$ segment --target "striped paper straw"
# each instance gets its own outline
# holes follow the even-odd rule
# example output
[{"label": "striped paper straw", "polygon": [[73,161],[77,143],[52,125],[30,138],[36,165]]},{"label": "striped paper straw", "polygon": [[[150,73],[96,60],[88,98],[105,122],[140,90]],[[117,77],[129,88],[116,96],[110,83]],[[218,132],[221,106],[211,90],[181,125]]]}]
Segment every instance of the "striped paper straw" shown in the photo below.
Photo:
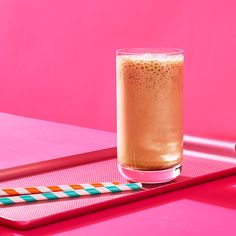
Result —
[{"label": "striped paper straw", "polygon": [[140,183],[130,183],[128,184],[123,184],[110,186],[93,188],[76,190],[69,190],[58,192],[50,192],[39,194],[25,195],[9,197],[0,198],[0,206],[16,204],[17,203],[25,203],[36,202],[46,200],[53,200],[67,198],[82,197],[80,196],[96,195],[108,193],[116,193],[120,192],[129,191],[141,190],[142,188],[142,184]]},{"label": "striped paper straw", "polygon": [[14,196],[32,194],[37,194],[51,192],[57,192],[69,190],[74,190],[87,189],[100,187],[104,187],[117,185],[120,183],[118,182],[99,182],[95,183],[89,183],[79,184],[65,185],[45,186],[32,187],[18,188],[12,188],[0,189],[0,197],[5,196]]}]

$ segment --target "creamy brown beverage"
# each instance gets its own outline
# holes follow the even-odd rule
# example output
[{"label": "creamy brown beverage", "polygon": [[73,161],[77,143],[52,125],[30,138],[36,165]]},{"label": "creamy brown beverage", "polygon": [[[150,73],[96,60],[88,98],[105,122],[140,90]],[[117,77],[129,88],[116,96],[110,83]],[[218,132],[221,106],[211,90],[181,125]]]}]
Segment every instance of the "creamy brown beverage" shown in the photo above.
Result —
[{"label": "creamy brown beverage", "polygon": [[122,166],[138,170],[151,171],[167,169],[176,166],[182,162],[183,142],[182,109],[182,100],[183,66],[184,59],[183,54],[159,53],[137,53],[139,54],[121,55],[117,55],[117,120],[118,152],[118,163]]}]

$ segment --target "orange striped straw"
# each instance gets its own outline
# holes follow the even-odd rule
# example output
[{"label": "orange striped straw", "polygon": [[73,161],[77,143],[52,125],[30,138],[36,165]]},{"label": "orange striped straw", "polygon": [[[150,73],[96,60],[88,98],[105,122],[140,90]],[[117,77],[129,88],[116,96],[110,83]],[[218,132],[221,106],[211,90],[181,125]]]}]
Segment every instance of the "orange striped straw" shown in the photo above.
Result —
[{"label": "orange striped straw", "polygon": [[5,196],[15,196],[29,194],[38,194],[50,192],[58,192],[70,190],[75,190],[88,189],[100,187],[104,187],[115,186],[121,184],[118,182],[97,182],[93,183],[78,184],[64,185],[44,186],[32,187],[8,188],[0,189],[0,197]]}]

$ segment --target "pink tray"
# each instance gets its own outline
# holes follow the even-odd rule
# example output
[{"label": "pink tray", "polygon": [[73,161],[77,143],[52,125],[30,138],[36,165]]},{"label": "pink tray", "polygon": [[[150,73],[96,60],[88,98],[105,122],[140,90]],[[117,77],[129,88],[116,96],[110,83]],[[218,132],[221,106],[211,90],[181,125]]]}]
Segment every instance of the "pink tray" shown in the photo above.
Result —
[{"label": "pink tray", "polygon": [[[29,228],[54,222],[64,219],[120,204],[130,202],[150,196],[174,190],[215,179],[221,177],[231,175],[236,173],[236,161],[235,157],[215,157],[215,160],[212,155],[200,156],[184,156],[184,162],[182,174],[178,179],[170,183],[161,185],[145,185],[145,190],[135,192],[111,194],[85,197],[70,199],[27,204],[19,204],[11,206],[5,206],[0,208],[0,223],[6,225],[16,228]],[[89,158],[80,160],[82,161],[77,166],[43,173],[6,181],[0,183],[0,187],[15,187],[36,186],[47,185],[64,184],[85,183],[103,181],[119,181],[125,184],[126,180],[118,173],[117,167],[116,158],[102,159]]]}]

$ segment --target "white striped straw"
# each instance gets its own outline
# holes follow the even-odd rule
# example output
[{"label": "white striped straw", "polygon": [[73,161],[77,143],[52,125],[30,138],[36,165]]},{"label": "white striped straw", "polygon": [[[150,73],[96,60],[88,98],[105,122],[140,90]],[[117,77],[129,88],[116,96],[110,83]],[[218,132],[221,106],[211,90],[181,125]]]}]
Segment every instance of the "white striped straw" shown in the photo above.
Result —
[{"label": "white striped straw", "polygon": [[5,196],[14,196],[30,194],[37,194],[51,192],[59,192],[69,190],[74,190],[87,189],[91,188],[102,187],[118,185],[120,183],[118,182],[98,182],[94,183],[86,183],[80,184],[64,185],[44,186],[32,187],[8,188],[0,189],[0,197]]},{"label": "white striped straw", "polygon": [[76,190],[69,190],[58,192],[51,192],[39,194],[25,195],[9,197],[0,198],[0,206],[13,205],[11,204],[21,203],[25,203],[36,202],[46,200],[53,200],[67,198],[82,197],[80,196],[96,195],[108,193],[117,193],[126,191],[130,191],[141,190],[142,188],[142,184],[140,183],[131,183],[127,184],[123,184],[110,186],[93,188]]}]

